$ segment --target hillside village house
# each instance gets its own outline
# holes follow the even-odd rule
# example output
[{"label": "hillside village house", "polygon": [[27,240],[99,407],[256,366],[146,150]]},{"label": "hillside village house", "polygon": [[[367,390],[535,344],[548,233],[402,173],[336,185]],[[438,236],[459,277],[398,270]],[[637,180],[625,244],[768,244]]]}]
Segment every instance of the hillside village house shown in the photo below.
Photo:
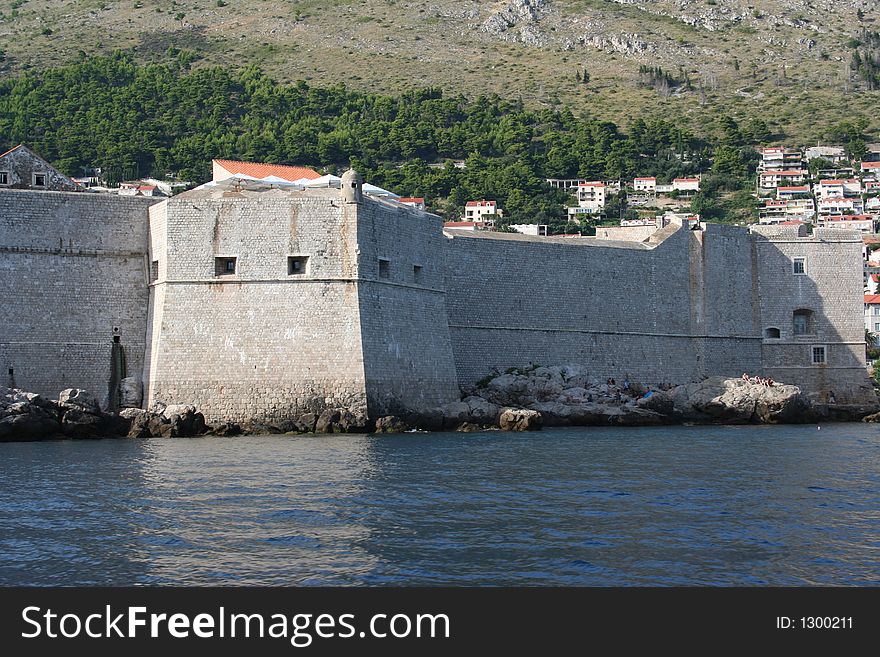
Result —
[{"label": "hillside village house", "polygon": [[761,161],[759,165],[759,170],[764,171],[779,171],[797,168],[801,167],[803,159],[800,149],[784,147],[769,147],[760,149]]},{"label": "hillside village house", "polygon": [[466,201],[464,221],[473,221],[490,225],[494,225],[493,217],[503,217],[503,210],[497,206],[497,202],[493,200],[481,200],[477,201]]},{"label": "hillside village house", "polygon": [[834,164],[839,164],[846,160],[846,153],[845,148],[838,146],[816,146],[806,148],[804,154],[804,159],[809,162],[815,159],[823,159],[831,162]]},{"label": "hillside village house", "polygon": [[640,177],[634,179],[633,187],[636,192],[652,193],[656,193],[657,184],[656,177]]},{"label": "hillside village house", "polygon": [[871,333],[880,334],[880,295],[874,294],[864,294],[864,319],[865,329]]},{"label": "hillside village house", "polygon": [[448,221],[443,223],[443,227],[452,229],[472,231],[481,230],[485,228],[484,224],[482,222],[468,221]]},{"label": "hillside village house", "polygon": [[166,196],[156,185],[144,184],[140,182],[125,182],[120,184],[118,194],[125,196],[147,196],[151,197],[155,196],[162,197]]},{"label": "hillside village house", "polygon": [[861,171],[864,177],[874,180],[880,180],[880,161],[866,161],[861,163]]},{"label": "hillside village house", "polygon": [[854,214],[861,214],[864,210],[863,202],[861,198],[831,197],[818,199],[817,208],[819,216],[824,216]]},{"label": "hillside village house", "polygon": [[425,203],[425,199],[422,197],[403,197],[398,199],[397,198],[397,202],[419,210],[425,210],[426,206]]},{"label": "hillside village house", "polygon": [[843,197],[855,197],[861,195],[862,191],[861,181],[858,179],[846,179],[842,180],[820,180],[814,189],[818,198]]},{"label": "hillside village house", "polygon": [[672,186],[674,191],[686,193],[691,192],[698,192],[700,188],[700,178],[677,178],[672,181]]},{"label": "hillside village house", "polygon": [[607,189],[605,183],[597,181],[580,184],[577,188],[577,199],[579,208],[584,208],[587,213],[592,214],[601,213],[605,206]]},{"label": "hillside village house", "polygon": [[788,221],[796,220],[802,222],[812,222],[816,214],[813,198],[797,198],[780,200],[766,199],[764,206],[759,209],[759,223],[764,224],[782,224]]},{"label": "hillside village house", "polygon": [[816,178],[821,179],[851,179],[857,176],[856,170],[851,167],[837,167],[839,168],[825,169],[819,169],[816,173]]},{"label": "hillside village house", "polygon": [[824,216],[820,215],[816,223],[817,227],[826,228],[833,228],[859,231],[864,233],[873,234],[875,231],[875,217],[871,215]]},{"label": "hillside village house", "polygon": [[801,199],[810,197],[811,190],[809,185],[804,185],[802,186],[781,186],[776,189],[777,193],[777,199],[782,200]]},{"label": "hillside village house", "polygon": [[514,231],[525,235],[538,236],[549,236],[549,227],[545,224],[512,224],[508,227]]},{"label": "hillside village house", "polygon": [[767,171],[759,173],[759,185],[761,189],[768,190],[774,189],[780,186],[796,186],[801,185],[805,182],[808,172],[804,170],[775,170],[773,171]]}]

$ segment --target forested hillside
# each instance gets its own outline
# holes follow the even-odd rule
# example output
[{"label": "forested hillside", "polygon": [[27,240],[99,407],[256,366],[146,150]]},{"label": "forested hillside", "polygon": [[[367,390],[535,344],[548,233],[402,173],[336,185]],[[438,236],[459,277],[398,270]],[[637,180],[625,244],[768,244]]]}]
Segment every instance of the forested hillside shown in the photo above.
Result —
[{"label": "forested hillside", "polygon": [[[664,180],[710,170],[697,204],[707,217],[728,218],[712,193],[749,188],[755,145],[776,137],[759,117],[740,123],[723,114],[703,131],[712,137],[697,138],[683,119],[636,120],[626,133],[612,122],[576,117],[565,108],[530,110],[521,103],[493,95],[468,99],[428,88],[393,96],[350,90],[341,85],[322,89],[305,83],[280,84],[253,66],[236,71],[218,67],[190,68],[193,54],[182,51],[166,64],[138,65],[126,54],[83,59],[73,64],[0,80],[0,147],[26,143],[72,176],[100,166],[112,181],[152,175],[201,182],[209,179],[212,157],[310,165],[332,173],[353,164],[371,181],[404,195],[427,196],[435,211],[454,213],[468,198],[498,199],[510,221],[559,223],[564,217],[565,194],[545,185],[545,177],[617,179],[650,174]],[[828,138],[863,151],[867,121],[835,125]],[[466,160],[466,168],[453,167],[452,160]],[[442,167],[428,167],[428,163],[447,163]]]}]

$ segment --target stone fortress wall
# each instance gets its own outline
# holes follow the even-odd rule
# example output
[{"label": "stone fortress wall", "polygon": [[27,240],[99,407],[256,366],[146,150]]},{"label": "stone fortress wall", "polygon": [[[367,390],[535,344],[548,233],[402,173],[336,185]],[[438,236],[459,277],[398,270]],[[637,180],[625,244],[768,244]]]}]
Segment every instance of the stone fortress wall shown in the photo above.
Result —
[{"label": "stone fortress wall", "polygon": [[[258,419],[271,421],[334,407],[358,408],[373,417],[406,409],[423,410],[458,398],[459,385],[470,386],[495,370],[526,366],[583,363],[599,380],[609,377],[652,383],[683,383],[711,375],[764,374],[844,403],[872,395],[864,364],[861,252],[858,236],[835,230],[819,230],[811,237],[789,231],[704,225],[698,231],[673,223],[640,242],[443,231],[438,217],[361,194],[350,177],[341,188],[298,189],[228,180],[164,200],[44,191],[0,190],[0,280],[10,300],[0,321],[0,366],[13,373],[15,385],[50,395],[70,386],[109,391],[113,336],[124,346],[129,376],[143,372],[146,406],[155,402],[195,404],[210,421]],[[812,312],[808,332],[794,333],[793,312]],[[805,275],[793,272],[794,258],[805,258]],[[825,362],[813,363],[814,347],[823,346]],[[234,258],[234,272],[220,271],[218,265]]]},{"label": "stone fortress wall", "polygon": [[[276,420],[329,407],[366,408],[357,280],[357,232],[353,222],[344,221],[349,208],[330,197],[313,192],[287,193],[274,188],[255,191],[193,191],[172,198],[151,214],[151,262],[160,275],[153,284],[150,308],[151,348],[146,374],[147,404],[184,402],[196,405],[210,419],[242,420],[252,418]],[[216,275],[215,258],[235,258],[235,273]],[[303,273],[289,273],[289,257],[308,256]]]},{"label": "stone fortress wall", "polygon": [[146,209],[159,199],[119,197],[78,192],[0,190],[0,287],[5,291],[0,324],[0,362],[2,382],[54,398],[63,387],[82,387],[94,392],[99,399],[108,394],[114,338],[118,340],[125,357],[125,375],[138,376],[143,372],[148,294],[145,246],[147,238]]},{"label": "stone fortress wall", "polygon": [[[802,226],[769,226],[756,230],[755,241],[756,259],[760,263],[758,299],[763,323],[763,360],[766,373],[777,380],[794,382],[806,389],[819,392],[825,400],[833,399],[839,403],[859,401],[871,395],[871,386],[866,377],[863,313],[864,301],[862,287],[854,282],[863,275],[863,264],[854,254],[863,247],[860,233],[818,228],[809,236]],[[793,322],[794,312],[806,312],[806,333],[796,334]],[[826,363],[819,365],[813,364],[813,350],[816,346],[824,348]],[[794,273],[793,262],[799,258],[803,259],[804,274]]]},{"label": "stone fortress wall", "polygon": [[[375,199],[346,199],[341,190],[284,190],[250,183],[244,190],[225,182],[216,186],[184,193],[150,210],[150,261],[154,273],[149,320],[151,338],[146,373],[147,403],[184,401],[195,405],[211,420],[278,420],[335,407],[358,409],[373,417],[405,409],[428,408],[459,398],[447,328],[442,269],[443,238],[439,218]],[[216,259],[235,258],[235,273],[217,273]]]},{"label": "stone fortress wall", "polygon": [[408,409],[426,409],[460,399],[447,316],[444,265],[444,239],[441,218],[408,207],[367,198],[357,208],[359,259],[359,291],[361,336],[370,412],[373,417]]},{"label": "stone fortress wall", "polygon": [[492,371],[530,365],[584,364],[600,379],[611,377],[654,384],[693,381],[710,374],[739,376],[744,370],[756,373],[761,370],[761,340],[752,306],[752,274],[749,236],[744,230],[728,231],[719,226],[708,226],[706,231],[690,231],[678,224],[666,227],[646,243],[522,237],[496,234],[455,232],[447,244],[447,296],[450,329],[460,383],[470,386]]}]

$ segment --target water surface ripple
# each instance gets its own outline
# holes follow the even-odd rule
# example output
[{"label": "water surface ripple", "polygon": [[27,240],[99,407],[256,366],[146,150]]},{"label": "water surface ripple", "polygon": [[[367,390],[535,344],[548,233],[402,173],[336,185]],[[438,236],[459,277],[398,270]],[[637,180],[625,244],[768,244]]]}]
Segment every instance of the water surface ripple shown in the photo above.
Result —
[{"label": "water surface ripple", "polygon": [[262,437],[93,441],[0,444],[0,585],[261,585],[880,585],[880,428],[872,425],[840,424],[822,426],[756,427],[587,428],[546,430],[536,434],[413,434],[397,436]]}]

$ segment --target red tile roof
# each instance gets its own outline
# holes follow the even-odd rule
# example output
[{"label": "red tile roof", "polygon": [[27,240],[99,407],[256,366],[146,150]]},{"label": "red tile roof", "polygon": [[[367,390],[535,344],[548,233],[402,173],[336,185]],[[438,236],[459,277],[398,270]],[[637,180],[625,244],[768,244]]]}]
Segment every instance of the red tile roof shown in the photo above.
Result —
[{"label": "red tile roof", "polygon": [[865,294],[864,297],[864,303],[869,304],[880,304],[880,295],[869,295]]},{"label": "red tile roof", "polygon": [[656,181],[656,177],[638,177],[633,180],[637,181]]},{"label": "red tile roof", "polygon": [[401,203],[420,203],[424,205],[425,199],[421,197],[403,197],[396,199]]},{"label": "red tile roof", "polygon": [[492,207],[496,206],[496,201],[492,200],[492,201],[481,200],[479,201],[467,201],[466,204],[467,207]]},{"label": "red tile roof", "polygon": [[880,168],[880,162],[862,162],[861,165],[862,169],[871,168]]},{"label": "red tile roof", "polygon": [[[444,222],[443,227],[448,228],[456,228],[471,227],[476,226],[478,222],[470,221],[451,221],[449,222]],[[482,225],[482,222],[479,223]]]},{"label": "red tile roof", "polygon": [[240,174],[250,176],[259,179],[274,176],[293,182],[305,178],[312,180],[320,178],[321,174],[307,167],[255,163],[218,159],[213,160],[231,174]]},{"label": "red tile roof", "polygon": [[579,187],[602,187],[602,188],[606,187],[606,183],[597,181],[595,182],[587,182],[579,183]]}]

